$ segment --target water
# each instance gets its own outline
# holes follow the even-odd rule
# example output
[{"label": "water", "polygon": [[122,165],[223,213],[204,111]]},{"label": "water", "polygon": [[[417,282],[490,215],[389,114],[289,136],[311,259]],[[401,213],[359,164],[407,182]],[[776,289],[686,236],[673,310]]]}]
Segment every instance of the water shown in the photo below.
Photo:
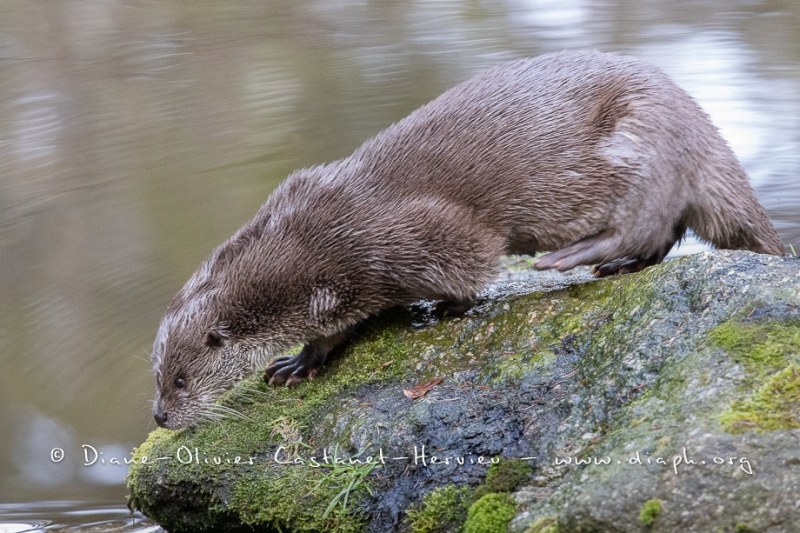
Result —
[{"label": "water", "polygon": [[59,501],[39,501],[29,504],[0,504],[0,517],[4,517],[0,524],[0,533],[29,533],[50,532],[67,533],[111,531],[119,533],[149,533],[164,532],[161,528],[146,519],[139,513],[133,514],[118,503],[99,503],[95,501],[73,500],[61,500]]},{"label": "water", "polygon": [[[206,255],[252,215],[273,187],[292,170],[347,155],[362,141],[481,68],[506,60],[567,48],[585,47],[633,53],[662,67],[702,103],[740,157],[785,242],[800,245],[800,3],[774,1],[624,1],[544,0],[401,2],[330,1],[172,2],[88,0],[57,2],[10,0],[0,6],[0,374],[0,522],[37,523],[52,529],[63,523],[98,530],[150,528],[125,510],[124,465],[118,465],[154,426],[150,413],[153,383],[147,358],[155,330],[168,301]],[[691,243],[676,253],[692,253],[698,245]]]}]

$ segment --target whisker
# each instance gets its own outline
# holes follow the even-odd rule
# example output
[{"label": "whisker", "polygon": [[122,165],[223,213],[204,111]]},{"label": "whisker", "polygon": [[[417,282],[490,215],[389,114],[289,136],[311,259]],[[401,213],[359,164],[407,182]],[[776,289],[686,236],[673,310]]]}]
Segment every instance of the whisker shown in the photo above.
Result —
[{"label": "whisker", "polygon": [[207,408],[206,412],[213,414],[222,418],[229,416],[235,418],[241,419],[252,420],[251,418],[237,410],[236,409],[218,404],[213,404]]},{"label": "whisker", "polygon": [[219,405],[215,405],[213,410],[218,413],[230,415],[241,418],[248,418],[238,410],[227,406]]},{"label": "whisker", "polygon": [[137,359],[146,362],[150,365],[152,363],[151,358],[149,351],[150,350],[147,350],[140,354],[133,354],[132,356]]},{"label": "whisker", "polygon": [[209,412],[207,411],[203,411],[197,415],[197,420],[213,422],[220,424],[223,417],[221,414]]},{"label": "whisker", "polygon": [[263,391],[254,390],[248,389],[237,391],[232,395],[233,398],[240,399],[244,399],[254,401],[263,399],[269,396],[269,394]]}]

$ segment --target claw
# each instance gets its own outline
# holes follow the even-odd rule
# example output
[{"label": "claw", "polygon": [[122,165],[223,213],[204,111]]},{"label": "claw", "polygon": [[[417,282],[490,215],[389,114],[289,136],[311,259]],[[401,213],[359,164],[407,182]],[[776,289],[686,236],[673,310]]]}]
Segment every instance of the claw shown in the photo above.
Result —
[{"label": "claw", "polygon": [[289,376],[285,384],[286,387],[292,387],[302,382],[303,378],[298,375],[297,374],[297,370],[296,372]]},{"label": "claw", "polygon": [[317,368],[309,368],[307,361],[307,357],[303,357],[301,353],[296,356],[282,357],[275,360],[264,370],[264,378],[270,385],[285,386],[290,387],[298,384],[307,379],[312,379],[316,376]]}]

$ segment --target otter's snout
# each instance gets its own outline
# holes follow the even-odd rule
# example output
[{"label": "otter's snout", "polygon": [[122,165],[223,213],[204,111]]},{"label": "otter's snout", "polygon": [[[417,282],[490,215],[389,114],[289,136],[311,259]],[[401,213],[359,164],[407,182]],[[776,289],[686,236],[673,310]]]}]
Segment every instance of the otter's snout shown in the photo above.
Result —
[{"label": "otter's snout", "polygon": [[159,407],[154,410],[154,418],[157,425],[163,428],[166,428],[167,417],[168,419],[167,413],[161,410]]}]

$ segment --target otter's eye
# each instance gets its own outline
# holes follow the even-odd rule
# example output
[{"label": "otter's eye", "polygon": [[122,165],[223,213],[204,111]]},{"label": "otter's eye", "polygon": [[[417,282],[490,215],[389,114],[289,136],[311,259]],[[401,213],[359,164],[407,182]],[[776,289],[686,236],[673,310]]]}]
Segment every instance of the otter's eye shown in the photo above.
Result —
[{"label": "otter's eye", "polygon": [[181,377],[176,377],[174,380],[174,384],[176,388],[181,389],[185,388],[185,379]]}]

